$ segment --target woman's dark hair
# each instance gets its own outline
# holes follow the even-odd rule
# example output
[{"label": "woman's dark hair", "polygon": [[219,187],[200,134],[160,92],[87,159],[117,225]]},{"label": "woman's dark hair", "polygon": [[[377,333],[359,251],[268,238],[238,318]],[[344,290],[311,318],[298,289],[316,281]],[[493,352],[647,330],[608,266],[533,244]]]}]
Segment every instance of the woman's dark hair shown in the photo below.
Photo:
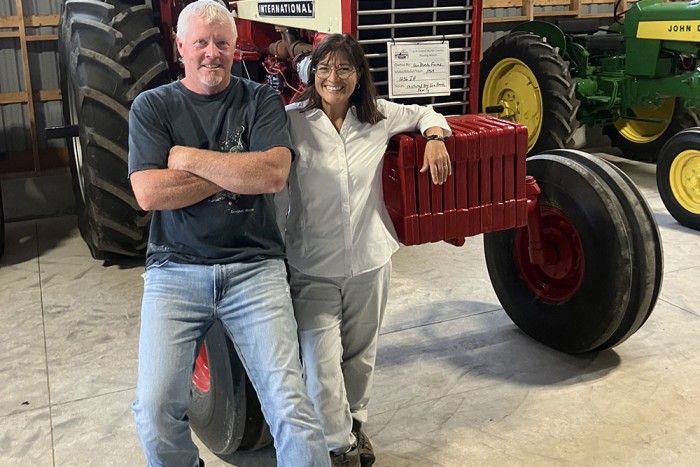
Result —
[{"label": "woman's dark hair", "polygon": [[375,124],[386,117],[378,109],[376,103],[376,90],[369,70],[369,66],[362,47],[352,36],[345,34],[331,34],[324,38],[314,50],[311,56],[310,72],[308,82],[305,89],[297,100],[302,101],[306,100],[309,102],[300,110],[304,111],[314,108],[322,109],[322,100],[315,87],[315,70],[321,60],[339,54],[344,55],[356,70],[359,86],[350,97],[350,104],[355,106],[358,119],[363,123]]}]

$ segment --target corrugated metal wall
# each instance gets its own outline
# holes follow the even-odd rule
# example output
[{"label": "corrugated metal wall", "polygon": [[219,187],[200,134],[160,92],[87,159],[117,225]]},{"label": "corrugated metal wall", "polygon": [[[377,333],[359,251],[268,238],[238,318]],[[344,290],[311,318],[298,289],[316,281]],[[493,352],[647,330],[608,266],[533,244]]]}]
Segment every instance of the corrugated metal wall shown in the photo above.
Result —
[{"label": "corrugated metal wall", "polygon": [[[28,59],[33,92],[60,88],[58,65],[57,46],[56,41],[29,41],[27,45]],[[0,105],[0,128],[3,136],[0,140],[0,152],[31,151],[31,141],[28,103]],[[0,38],[0,92],[25,92],[23,65],[19,38]],[[35,111],[39,149],[64,146],[63,140],[45,140],[42,128],[64,124],[60,101],[42,102],[35,99]],[[59,15],[63,0],[22,0],[24,16],[45,15]],[[16,0],[0,0],[0,17],[17,16]],[[57,27],[27,28],[27,35],[42,35],[57,34]],[[0,28],[1,32],[10,32],[14,30]]]},{"label": "corrugated metal wall", "polygon": [[[515,7],[510,8],[485,8],[483,12],[484,24],[484,31],[482,45],[483,51],[487,48],[496,40],[500,37],[506,34],[516,25],[523,20],[507,21],[506,18],[515,18],[525,16],[526,13],[523,8]],[[613,20],[613,3],[593,3],[589,4],[580,4],[580,17],[591,16],[591,20],[596,21],[599,27],[607,26],[611,24]],[[569,11],[569,7],[565,5],[558,5],[556,6],[535,6],[534,11],[535,15],[545,13],[552,16],[555,12],[560,12],[564,13]],[[543,20],[549,22],[555,22],[559,18],[571,19],[573,16],[564,15],[558,16],[535,17],[536,20]],[[494,22],[489,22],[489,20],[497,20]]]}]

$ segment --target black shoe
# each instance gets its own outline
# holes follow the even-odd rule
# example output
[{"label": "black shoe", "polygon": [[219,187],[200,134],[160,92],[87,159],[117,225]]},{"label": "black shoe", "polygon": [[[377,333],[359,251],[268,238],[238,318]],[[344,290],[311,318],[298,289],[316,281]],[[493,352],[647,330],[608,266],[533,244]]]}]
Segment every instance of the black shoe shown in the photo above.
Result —
[{"label": "black shoe", "polygon": [[371,442],[366,434],[362,431],[360,422],[353,419],[353,426],[352,431],[356,438],[356,441],[359,453],[361,467],[371,467],[374,463],[376,459]]},{"label": "black shoe", "polygon": [[330,452],[330,456],[331,462],[332,467],[361,467],[359,454],[358,449],[356,444],[348,452],[341,454],[337,454],[333,452]]}]

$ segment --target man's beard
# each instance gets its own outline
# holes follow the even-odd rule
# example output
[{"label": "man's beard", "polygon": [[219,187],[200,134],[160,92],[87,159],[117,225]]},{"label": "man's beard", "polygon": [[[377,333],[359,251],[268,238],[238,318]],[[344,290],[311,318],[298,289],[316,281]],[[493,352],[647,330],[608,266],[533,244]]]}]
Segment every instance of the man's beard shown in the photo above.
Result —
[{"label": "man's beard", "polygon": [[224,78],[223,74],[208,74],[200,78],[202,82],[202,83],[206,85],[206,86],[213,87],[219,86],[222,82]]}]

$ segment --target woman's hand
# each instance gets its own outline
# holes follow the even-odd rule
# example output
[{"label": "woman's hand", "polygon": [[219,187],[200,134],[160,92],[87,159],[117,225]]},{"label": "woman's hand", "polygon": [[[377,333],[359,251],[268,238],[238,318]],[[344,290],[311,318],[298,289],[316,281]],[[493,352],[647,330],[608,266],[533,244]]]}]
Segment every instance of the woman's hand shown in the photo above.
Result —
[{"label": "woman's hand", "polygon": [[426,142],[424,157],[424,163],[420,170],[421,173],[425,172],[429,167],[433,184],[443,184],[452,173],[452,169],[449,155],[444,142],[438,139],[434,139]]}]

